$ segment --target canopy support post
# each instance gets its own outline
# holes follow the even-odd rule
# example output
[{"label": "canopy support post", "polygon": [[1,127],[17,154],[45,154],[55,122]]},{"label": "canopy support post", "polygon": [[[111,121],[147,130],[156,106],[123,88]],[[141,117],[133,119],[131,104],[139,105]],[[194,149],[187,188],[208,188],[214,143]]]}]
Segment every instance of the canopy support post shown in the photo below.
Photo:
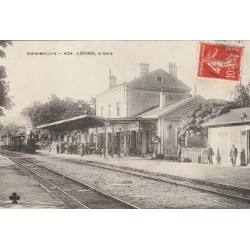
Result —
[{"label": "canopy support post", "polygon": [[104,157],[107,158],[108,154],[108,128],[107,130],[108,126],[107,122],[105,122],[105,146]]}]

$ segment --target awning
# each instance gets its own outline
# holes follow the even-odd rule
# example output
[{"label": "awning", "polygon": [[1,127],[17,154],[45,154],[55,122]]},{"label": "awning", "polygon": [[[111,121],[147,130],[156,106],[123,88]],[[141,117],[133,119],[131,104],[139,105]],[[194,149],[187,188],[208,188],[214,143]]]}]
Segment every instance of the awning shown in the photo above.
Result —
[{"label": "awning", "polygon": [[84,129],[97,127],[101,127],[105,126],[105,121],[107,121],[108,120],[102,117],[87,115],[82,115],[80,116],[74,117],[67,119],[58,121],[43,125],[37,126],[38,129],[50,129],[60,131],[71,130],[80,129]]},{"label": "awning", "polygon": [[43,125],[37,126],[38,129],[49,129],[59,131],[73,130],[80,129],[84,130],[85,129],[99,127],[104,127],[106,122],[107,126],[108,125],[114,124],[112,125],[135,123],[140,123],[151,122],[155,121],[155,119],[149,118],[139,118],[135,117],[115,118],[106,118],[97,116],[87,115],[82,115],[80,116],[74,117],[67,119],[58,121]]}]

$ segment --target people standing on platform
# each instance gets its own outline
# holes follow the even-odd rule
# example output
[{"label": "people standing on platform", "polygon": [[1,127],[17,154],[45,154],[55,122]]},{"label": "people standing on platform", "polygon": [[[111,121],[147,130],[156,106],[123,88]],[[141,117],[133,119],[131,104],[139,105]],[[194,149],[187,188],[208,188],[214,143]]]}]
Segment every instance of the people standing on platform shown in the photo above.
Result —
[{"label": "people standing on platform", "polygon": [[90,154],[89,149],[89,143],[87,141],[85,148],[85,152],[88,156]]},{"label": "people standing on platform", "polygon": [[181,153],[182,149],[180,144],[178,144],[177,153],[178,162],[181,162]]},{"label": "people standing on platform", "polygon": [[64,148],[65,143],[64,142],[60,142],[59,147],[60,145],[60,154],[64,153],[65,151],[65,146]]},{"label": "people standing on platform", "polygon": [[220,165],[221,163],[221,158],[219,148],[217,148],[217,153],[216,157],[217,161],[217,165]]},{"label": "people standing on platform", "polygon": [[108,155],[112,155],[112,148],[109,144],[108,147]]},{"label": "people standing on platform", "polygon": [[245,149],[242,149],[240,157],[242,158],[240,158],[241,160],[241,166],[247,166],[245,154]]},{"label": "people standing on platform", "polygon": [[238,151],[237,149],[233,144],[232,147],[230,151],[230,158],[232,166],[235,166],[236,164],[236,162]]},{"label": "people standing on platform", "polygon": [[102,146],[100,146],[99,151],[99,155],[101,158],[103,150]]},{"label": "people standing on platform", "polygon": [[80,146],[80,153],[81,157],[83,157],[85,149],[84,143],[81,143]]},{"label": "people standing on platform", "polygon": [[154,149],[152,156],[153,159],[156,159],[157,157],[156,149],[155,151]]},{"label": "people standing on platform", "polygon": [[56,151],[58,155],[60,151],[60,147],[58,142],[56,145]]},{"label": "people standing on platform", "polygon": [[107,159],[107,154],[105,144],[102,149],[102,153],[105,160],[106,159],[107,161],[108,157]]},{"label": "people standing on platform", "polygon": [[66,143],[65,142],[64,149],[65,154],[68,154],[69,152],[69,145]]},{"label": "people standing on platform", "polygon": [[121,153],[120,147],[118,147],[117,150],[117,158],[121,158],[121,156],[120,151]]},{"label": "people standing on platform", "polygon": [[113,143],[112,142],[111,149],[111,154],[110,154],[113,159],[115,152],[115,148]]},{"label": "people standing on platform", "polygon": [[63,148],[63,143],[61,141],[59,144],[59,154],[62,154],[63,153],[62,146]]},{"label": "people standing on platform", "polygon": [[213,159],[212,158],[214,154],[212,147],[211,148],[209,144],[207,148],[208,163],[209,164],[213,165]]}]

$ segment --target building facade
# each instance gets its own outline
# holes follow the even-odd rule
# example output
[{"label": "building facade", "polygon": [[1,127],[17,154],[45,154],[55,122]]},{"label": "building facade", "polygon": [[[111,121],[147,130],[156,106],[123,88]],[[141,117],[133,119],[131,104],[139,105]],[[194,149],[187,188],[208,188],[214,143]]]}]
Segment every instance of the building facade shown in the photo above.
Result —
[{"label": "building facade", "polygon": [[140,72],[138,77],[131,81],[122,83],[117,85],[117,78],[110,73],[109,82],[109,89],[101,93],[96,96],[96,116],[115,118],[128,117],[136,116],[146,111],[159,106],[160,100],[159,92],[164,91],[164,105],[167,105],[168,103],[182,99],[185,99],[189,97],[190,88],[176,78],[176,74],[177,68],[175,64],[171,63],[169,65],[171,74],[161,69],[159,69],[149,72],[149,64],[142,63],[140,66]]},{"label": "building facade", "polygon": [[[162,155],[169,154],[174,154],[178,143],[177,136],[177,128],[182,118],[188,110],[197,105],[206,101],[205,99],[200,96],[191,97],[190,92],[191,88],[177,78],[177,66],[173,63],[169,63],[169,73],[162,69],[157,69],[151,72],[149,70],[149,64],[141,63],[139,69],[139,76],[131,81],[117,84],[117,79],[110,71],[109,82],[109,89],[101,93],[96,96],[96,116],[90,119],[97,119],[99,123],[86,125],[86,115],[78,118],[83,120],[79,128],[81,136],[81,142],[97,149],[105,149],[106,153],[115,154],[119,152],[129,155],[145,155],[151,152]],[[67,124],[72,127],[76,123],[77,119],[69,119],[56,125],[56,123],[40,126],[40,128],[51,128],[56,129],[60,124]],[[100,127],[100,121],[102,122]]]}]

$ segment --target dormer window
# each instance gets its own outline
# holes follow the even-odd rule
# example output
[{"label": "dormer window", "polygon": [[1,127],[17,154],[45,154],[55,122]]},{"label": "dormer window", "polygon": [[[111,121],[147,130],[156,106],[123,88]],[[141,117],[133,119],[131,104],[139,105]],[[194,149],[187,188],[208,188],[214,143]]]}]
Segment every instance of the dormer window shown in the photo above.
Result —
[{"label": "dormer window", "polygon": [[159,75],[156,77],[157,84],[158,83],[162,83],[163,81],[163,77]]}]

